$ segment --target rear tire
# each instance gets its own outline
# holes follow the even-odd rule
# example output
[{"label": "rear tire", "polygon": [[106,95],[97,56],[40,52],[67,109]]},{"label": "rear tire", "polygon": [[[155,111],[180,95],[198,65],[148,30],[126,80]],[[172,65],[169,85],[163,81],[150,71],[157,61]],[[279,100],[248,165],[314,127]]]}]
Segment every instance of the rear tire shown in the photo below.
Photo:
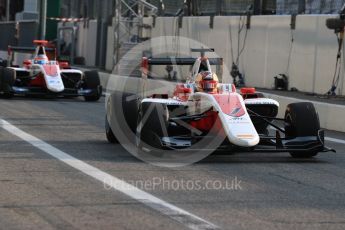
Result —
[{"label": "rear tire", "polygon": [[107,118],[106,116],[105,121],[105,127],[106,137],[109,143],[114,143],[112,144],[119,143],[111,128]]},{"label": "rear tire", "polygon": [[8,68],[1,68],[0,73],[0,95],[4,98],[12,98],[14,94],[12,88],[15,82],[15,70]]},{"label": "rear tire", "polygon": [[84,96],[86,102],[87,101],[98,101],[100,98],[102,94],[102,87],[100,83],[100,79],[99,75],[97,71],[85,71],[84,74],[84,84],[85,88],[92,90],[96,92],[92,95],[88,96]]},{"label": "rear tire", "polygon": [[[317,136],[320,129],[320,124],[318,115],[313,104],[308,102],[304,102],[300,103],[293,103],[288,105],[285,114],[285,120],[286,124],[285,129],[287,138],[291,138],[307,136]],[[290,154],[293,158],[311,158],[317,155],[318,151],[295,152],[291,151]]]},{"label": "rear tire", "polygon": [[4,68],[1,66],[0,67],[0,93],[2,89],[2,84],[3,72]]}]

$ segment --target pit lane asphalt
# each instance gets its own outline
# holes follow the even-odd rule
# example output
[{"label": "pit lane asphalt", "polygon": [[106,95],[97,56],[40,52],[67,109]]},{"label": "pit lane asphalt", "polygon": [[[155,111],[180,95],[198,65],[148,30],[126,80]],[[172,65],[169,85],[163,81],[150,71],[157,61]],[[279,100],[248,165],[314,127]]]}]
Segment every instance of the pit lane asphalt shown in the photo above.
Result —
[{"label": "pit lane asphalt", "polygon": [[[18,98],[10,100],[0,100],[0,117],[26,132],[87,163],[118,178],[130,182],[151,182],[157,179],[163,180],[167,183],[175,181],[181,182],[179,188],[169,188],[168,184],[145,190],[151,194],[188,211],[225,229],[345,229],[345,145],[331,142],[326,143],[331,147],[336,149],[337,153],[325,153],[312,160],[296,160],[283,153],[244,153],[226,156],[222,155],[211,156],[199,163],[177,169],[160,168],[142,162],[133,157],[119,145],[107,144],[104,133],[104,101],[93,103],[84,102],[80,99],[64,99],[52,100]],[[0,128],[0,229],[166,229],[184,229],[185,226],[114,190],[107,190],[101,183],[53,158]],[[187,181],[204,185],[209,181],[217,181],[224,184],[236,180],[241,182],[239,188],[219,189],[191,189],[181,185]],[[345,133],[327,132],[329,137],[345,140]]]}]

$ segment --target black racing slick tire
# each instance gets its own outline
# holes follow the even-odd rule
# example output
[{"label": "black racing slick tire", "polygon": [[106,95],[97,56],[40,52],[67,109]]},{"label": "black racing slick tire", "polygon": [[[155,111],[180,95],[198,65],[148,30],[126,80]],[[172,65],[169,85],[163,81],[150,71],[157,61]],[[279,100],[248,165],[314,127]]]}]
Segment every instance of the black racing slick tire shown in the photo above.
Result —
[{"label": "black racing slick tire", "polygon": [[85,96],[84,95],[85,101],[98,101],[102,95],[102,87],[100,83],[100,79],[99,75],[97,71],[85,71],[84,74],[84,85],[86,89],[90,89],[94,91],[95,92],[91,95]]},{"label": "black racing slick tire", "polygon": [[168,119],[169,113],[166,105],[157,103],[144,102],[146,103],[142,103],[139,109],[138,119],[136,133],[136,144],[139,149],[143,149],[144,148],[152,152],[156,152],[163,149],[161,142],[161,138],[168,135]]},{"label": "black racing slick tire", "polygon": [[[301,103],[293,103],[288,105],[285,114],[285,123],[286,121],[285,129],[285,133],[287,138],[303,137],[308,136],[317,136],[320,129],[320,124],[318,115],[313,104],[308,102],[303,102]],[[315,151],[295,152],[291,151],[290,154],[293,158],[311,158],[317,155],[319,151]]]},{"label": "black racing slick tire", "polygon": [[0,96],[2,96],[4,98],[9,98],[13,97],[13,92],[12,88],[15,82],[15,70],[8,68],[1,68],[0,73]]},{"label": "black racing slick tire", "polygon": [[0,66],[0,92],[2,89],[2,83],[3,73],[4,67]]},{"label": "black racing slick tire", "polygon": [[109,143],[113,143],[114,144],[119,143],[111,128],[107,118],[106,116],[105,121],[105,127],[106,137]]}]

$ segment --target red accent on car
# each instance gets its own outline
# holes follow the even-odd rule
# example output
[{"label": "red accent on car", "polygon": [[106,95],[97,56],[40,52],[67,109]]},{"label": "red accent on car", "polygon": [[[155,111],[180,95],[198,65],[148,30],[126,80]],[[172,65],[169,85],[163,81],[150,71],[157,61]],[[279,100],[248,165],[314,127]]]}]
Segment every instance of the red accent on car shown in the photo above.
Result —
[{"label": "red accent on car", "polygon": [[244,115],[245,113],[245,111],[241,103],[240,99],[238,95],[234,93],[230,93],[232,94],[215,94],[213,95],[216,100],[221,108],[223,113],[224,113],[233,117],[240,117]]},{"label": "red accent on car", "polygon": [[240,92],[241,90],[241,94],[252,94],[256,93],[256,89],[254,88],[241,88]]},{"label": "red accent on car", "polygon": [[48,43],[48,41],[44,40],[35,40],[32,42],[36,45],[46,46]]},{"label": "red accent on car", "polygon": [[205,113],[206,117],[196,121],[191,121],[190,124],[193,127],[199,130],[205,132],[203,131],[208,131],[212,129],[216,123],[216,122],[218,118],[218,113],[214,111],[209,111]]},{"label": "red accent on car", "polygon": [[141,68],[142,74],[143,76],[141,77],[147,77],[149,68],[149,61],[147,57],[143,57],[142,59]]},{"label": "red accent on car", "polygon": [[70,67],[68,62],[62,61],[63,62],[59,62],[59,64],[60,68],[65,69],[69,69]]},{"label": "red accent on car", "polygon": [[46,74],[52,77],[54,77],[58,76],[58,70],[56,65],[43,65],[44,71],[45,69]]},{"label": "red accent on car", "polygon": [[177,84],[177,85],[174,91],[174,96],[178,98],[183,101],[187,101],[189,97],[190,93],[192,93],[192,88],[188,88],[183,84]]},{"label": "red accent on car", "polygon": [[241,90],[241,94],[244,100],[249,99],[256,99],[264,97],[262,93],[257,93],[255,88],[242,88]]},{"label": "red accent on car", "polygon": [[30,60],[24,60],[23,64],[25,68],[29,68],[32,64],[32,61]]},{"label": "red accent on car", "polygon": [[46,85],[45,80],[43,75],[41,75],[37,76],[37,77],[30,81],[29,86],[32,87],[34,86],[39,87],[45,87]]},{"label": "red accent on car", "polygon": [[236,92],[236,88],[235,84],[230,85],[232,86],[232,92]]}]

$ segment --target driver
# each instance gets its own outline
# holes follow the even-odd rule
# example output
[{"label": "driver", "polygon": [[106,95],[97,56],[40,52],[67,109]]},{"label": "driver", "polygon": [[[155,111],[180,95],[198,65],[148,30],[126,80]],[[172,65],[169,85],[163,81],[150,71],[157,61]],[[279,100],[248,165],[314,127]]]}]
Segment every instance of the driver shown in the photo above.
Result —
[{"label": "driver", "polygon": [[36,64],[43,65],[48,63],[48,57],[44,54],[41,54],[37,55],[34,59],[34,63]]},{"label": "driver", "polygon": [[37,64],[42,65],[47,64],[49,60],[46,54],[44,46],[38,46],[36,50],[36,56],[34,58],[34,63]]},{"label": "driver", "polygon": [[195,83],[196,83],[196,87],[198,92],[215,93],[217,93],[218,84],[219,82],[218,78],[216,74],[208,71],[205,71],[201,72],[197,75]]}]

